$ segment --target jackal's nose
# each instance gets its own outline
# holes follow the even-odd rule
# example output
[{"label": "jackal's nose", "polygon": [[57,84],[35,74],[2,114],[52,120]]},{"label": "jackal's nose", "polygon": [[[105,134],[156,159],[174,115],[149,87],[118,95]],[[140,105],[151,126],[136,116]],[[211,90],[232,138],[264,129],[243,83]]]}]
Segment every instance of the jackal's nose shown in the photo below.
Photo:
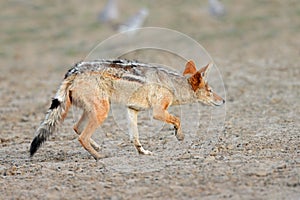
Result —
[{"label": "jackal's nose", "polygon": [[225,102],[224,98],[222,103],[224,104]]}]

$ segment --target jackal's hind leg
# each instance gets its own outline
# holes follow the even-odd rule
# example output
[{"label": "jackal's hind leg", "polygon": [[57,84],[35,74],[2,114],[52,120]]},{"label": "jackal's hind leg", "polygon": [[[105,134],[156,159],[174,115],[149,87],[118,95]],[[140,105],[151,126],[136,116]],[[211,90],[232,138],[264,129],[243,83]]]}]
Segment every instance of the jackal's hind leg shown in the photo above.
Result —
[{"label": "jackal's hind leg", "polygon": [[106,118],[108,114],[109,110],[109,101],[107,100],[95,100],[92,102],[93,106],[92,108],[87,114],[88,121],[86,126],[79,136],[78,140],[85,149],[97,160],[101,158],[102,157],[92,146],[90,142],[91,137],[94,132]]},{"label": "jackal's hind leg", "polygon": [[152,152],[148,150],[145,150],[142,146],[139,140],[139,136],[137,124],[137,117],[138,111],[128,108],[128,124],[129,128],[130,136],[133,141],[134,145],[137,150],[139,154],[148,155],[152,155]]},{"label": "jackal's hind leg", "polygon": [[158,105],[153,107],[153,118],[167,123],[173,124],[175,129],[175,134],[176,138],[180,141],[184,140],[184,135],[182,132],[181,128],[180,119],[179,118],[172,115],[168,113],[167,108],[168,107],[164,106]]},{"label": "jackal's hind leg", "polygon": [[[75,124],[73,128],[75,132],[79,135],[81,134],[83,130],[85,125],[86,125],[88,119],[87,116],[86,112],[83,112],[83,113],[80,119],[77,123],[78,124]],[[98,145],[91,137],[90,139],[90,143],[93,148],[98,151],[99,149],[100,151],[100,145]]]}]

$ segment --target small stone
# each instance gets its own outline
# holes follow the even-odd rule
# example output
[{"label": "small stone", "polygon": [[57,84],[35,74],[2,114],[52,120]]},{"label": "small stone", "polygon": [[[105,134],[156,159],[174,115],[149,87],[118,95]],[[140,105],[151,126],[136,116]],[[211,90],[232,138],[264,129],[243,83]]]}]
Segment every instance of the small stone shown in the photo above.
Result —
[{"label": "small stone", "polygon": [[179,158],[182,159],[190,159],[191,157],[191,155],[187,153],[183,155]]},{"label": "small stone", "polygon": [[30,119],[26,116],[23,116],[20,120],[20,122],[28,122],[29,120]]},{"label": "small stone", "polygon": [[287,167],[286,163],[280,163],[276,165],[275,168],[278,169],[283,169],[287,168]]},{"label": "small stone", "polygon": [[218,148],[214,148],[210,153],[210,156],[216,156],[217,155],[219,151]]},{"label": "small stone", "polygon": [[106,137],[110,138],[114,135],[113,134],[108,132],[107,134],[106,132]]},{"label": "small stone", "polygon": [[259,170],[261,171],[257,171],[256,170],[255,175],[259,177],[264,177],[268,175],[268,172],[264,170]]},{"label": "small stone", "polygon": [[215,161],[215,157],[213,156],[210,156],[206,157],[204,161],[206,162],[210,162]]},{"label": "small stone", "polygon": [[234,147],[232,144],[229,144],[229,146],[228,144],[226,148],[229,150],[232,150]]}]

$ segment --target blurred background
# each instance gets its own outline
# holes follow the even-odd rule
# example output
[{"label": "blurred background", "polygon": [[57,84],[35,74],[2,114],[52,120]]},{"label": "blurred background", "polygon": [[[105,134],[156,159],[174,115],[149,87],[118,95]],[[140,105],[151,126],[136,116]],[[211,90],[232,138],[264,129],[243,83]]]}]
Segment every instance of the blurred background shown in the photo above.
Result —
[{"label": "blurred background", "polygon": [[295,0],[282,1],[278,0],[262,0],[254,1],[224,0],[220,1],[223,8],[219,8],[210,1],[202,0],[167,0],[163,1],[153,0],[112,0],[110,4],[105,0],[92,0],[85,2],[73,0],[59,1],[12,0],[0,2],[1,11],[0,15],[1,25],[0,51],[1,65],[6,68],[17,67],[24,68],[28,66],[33,67],[38,70],[47,66],[56,69],[70,65],[84,58],[95,45],[121,30],[127,30],[121,26],[131,21],[134,16],[141,19],[141,23],[137,22],[137,26],[149,26],[169,28],[185,33],[203,45],[213,57],[224,59],[228,57],[241,58],[255,58],[273,56],[280,57],[281,54],[290,54],[299,57],[300,4]]}]

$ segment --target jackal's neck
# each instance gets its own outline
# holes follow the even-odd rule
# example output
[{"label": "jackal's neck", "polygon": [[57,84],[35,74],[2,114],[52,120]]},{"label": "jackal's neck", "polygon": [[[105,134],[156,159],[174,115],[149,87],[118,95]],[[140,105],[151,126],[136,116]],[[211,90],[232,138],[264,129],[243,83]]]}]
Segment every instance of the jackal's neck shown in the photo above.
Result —
[{"label": "jackal's neck", "polygon": [[184,78],[180,81],[173,82],[176,89],[174,96],[173,105],[181,105],[186,104],[193,103],[197,101],[195,94],[187,79]]}]

